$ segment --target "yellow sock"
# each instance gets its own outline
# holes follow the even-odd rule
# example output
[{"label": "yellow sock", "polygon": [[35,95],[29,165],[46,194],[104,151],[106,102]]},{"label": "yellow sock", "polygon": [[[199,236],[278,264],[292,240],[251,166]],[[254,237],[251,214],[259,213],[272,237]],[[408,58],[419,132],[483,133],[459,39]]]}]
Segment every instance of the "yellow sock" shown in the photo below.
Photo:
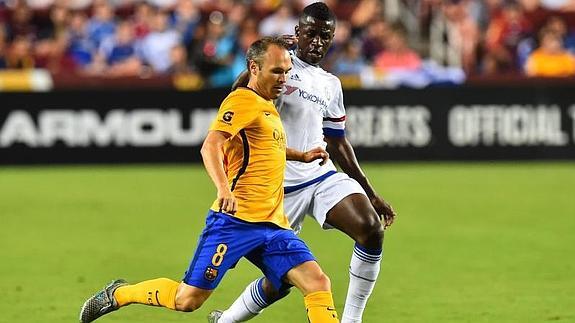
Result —
[{"label": "yellow sock", "polygon": [[321,291],[308,294],[304,298],[305,305],[307,312],[308,319],[310,323],[337,323],[339,322],[335,308],[331,292],[327,291]]},{"label": "yellow sock", "polygon": [[117,288],[114,293],[114,297],[118,303],[120,307],[134,303],[156,306],[161,306],[172,309],[175,309],[175,300],[177,288],[180,283],[166,278],[161,278],[157,279],[144,281],[134,285],[128,285]]}]

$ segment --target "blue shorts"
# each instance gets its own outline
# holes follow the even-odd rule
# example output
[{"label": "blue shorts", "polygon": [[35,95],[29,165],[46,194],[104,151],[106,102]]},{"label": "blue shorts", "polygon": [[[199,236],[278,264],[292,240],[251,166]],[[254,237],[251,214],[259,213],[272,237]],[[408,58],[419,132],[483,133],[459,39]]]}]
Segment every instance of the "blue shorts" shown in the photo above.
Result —
[{"label": "blue shorts", "polygon": [[271,223],[250,223],[228,215],[210,210],[206,219],[206,226],[200,236],[195,254],[183,279],[186,284],[204,289],[211,290],[215,289],[227,271],[236,265],[240,258],[245,257],[259,268],[276,289],[282,288],[284,277],[290,269],[305,262],[315,260],[311,252],[304,242],[291,230],[281,228]]}]

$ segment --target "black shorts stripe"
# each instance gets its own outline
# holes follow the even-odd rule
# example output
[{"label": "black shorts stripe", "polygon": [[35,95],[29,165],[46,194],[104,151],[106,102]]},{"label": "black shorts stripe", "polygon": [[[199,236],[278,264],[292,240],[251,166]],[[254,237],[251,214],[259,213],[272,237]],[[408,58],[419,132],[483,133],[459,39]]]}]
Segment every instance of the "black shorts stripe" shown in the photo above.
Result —
[{"label": "black shorts stripe", "polygon": [[239,180],[240,176],[244,174],[247,168],[249,163],[250,151],[247,136],[244,129],[243,129],[239,132],[240,134],[242,139],[243,145],[243,162],[242,166],[233,180],[231,188],[231,191],[234,191],[235,188],[238,180]]}]

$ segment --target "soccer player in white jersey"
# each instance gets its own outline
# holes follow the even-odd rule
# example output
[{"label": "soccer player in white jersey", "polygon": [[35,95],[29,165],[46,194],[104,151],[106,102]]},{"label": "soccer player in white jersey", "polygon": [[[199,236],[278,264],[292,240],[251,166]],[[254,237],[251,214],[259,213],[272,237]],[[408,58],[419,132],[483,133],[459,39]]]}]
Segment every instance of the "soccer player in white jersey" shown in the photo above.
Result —
[{"label": "soccer player in white jersey", "polygon": [[[396,215],[391,206],[378,195],[359,166],[353,149],[345,136],[345,111],[341,84],[338,78],[318,66],[331,45],[335,30],[335,16],[324,3],[316,2],[305,8],[295,29],[297,47],[292,54],[293,68],[282,95],[276,102],[287,136],[288,147],[304,151],[317,147],[327,147],[331,157],[338,163],[343,172],[338,172],[331,160],[323,165],[288,162],[284,182],[285,210],[293,230],[300,231],[305,215],[310,215],[324,228],[336,228],[356,241],[349,268],[350,281],[341,323],[362,322],[362,315],[379,273],[383,250],[384,227],[391,225]],[[209,322],[225,323],[246,321],[258,314],[270,304],[287,295],[288,289],[274,290],[266,278],[260,278],[250,284],[230,308],[224,311],[213,311],[208,318]],[[244,81],[241,75],[235,86],[242,85]]]}]

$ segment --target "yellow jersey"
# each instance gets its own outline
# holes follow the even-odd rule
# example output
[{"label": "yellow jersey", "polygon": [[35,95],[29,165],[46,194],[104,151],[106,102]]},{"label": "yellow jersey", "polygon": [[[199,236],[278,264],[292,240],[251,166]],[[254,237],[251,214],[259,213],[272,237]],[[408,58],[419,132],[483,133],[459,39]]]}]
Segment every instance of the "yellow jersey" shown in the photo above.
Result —
[{"label": "yellow jersey", "polygon": [[[212,123],[209,129],[225,132],[232,136],[224,145],[224,166],[230,187],[238,203],[238,208],[235,217],[250,222],[271,222],[283,228],[290,229],[289,223],[285,215],[283,205],[283,183],[286,160],[286,136],[279,115],[272,100],[266,100],[249,88],[238,88],[227,96],[221,104],[216,118]],[[220,211],[217,199],[212,205],[211,210]]]}]

